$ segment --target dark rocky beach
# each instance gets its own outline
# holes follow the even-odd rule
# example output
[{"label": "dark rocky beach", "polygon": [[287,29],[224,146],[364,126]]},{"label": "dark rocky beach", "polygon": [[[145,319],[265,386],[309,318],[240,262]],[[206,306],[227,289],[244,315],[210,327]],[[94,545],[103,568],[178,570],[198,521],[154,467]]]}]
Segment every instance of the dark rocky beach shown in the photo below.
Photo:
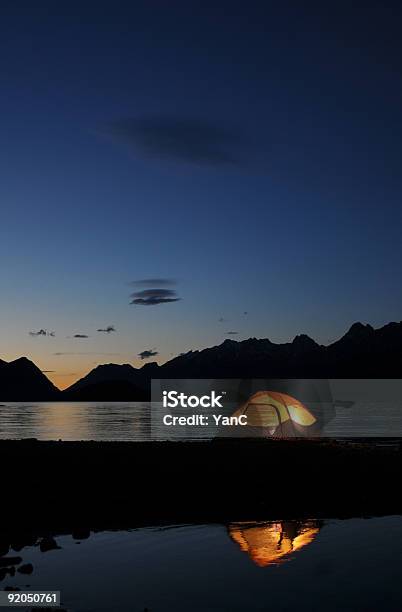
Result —
[{"label": "dark rocky beach", "polygon": [[217,439],[210,441],[188,442],[78,442],[23,440],[0,441],[3,473],[3,492],[1,506],[3,528],[43,532],[97,528],[105,528],[186,522],[222,522],[238,520],[268,520],[280,518],[361,516],[401,513],[402,505],[399,492],[402,457],[399,441],[358,441]]}]

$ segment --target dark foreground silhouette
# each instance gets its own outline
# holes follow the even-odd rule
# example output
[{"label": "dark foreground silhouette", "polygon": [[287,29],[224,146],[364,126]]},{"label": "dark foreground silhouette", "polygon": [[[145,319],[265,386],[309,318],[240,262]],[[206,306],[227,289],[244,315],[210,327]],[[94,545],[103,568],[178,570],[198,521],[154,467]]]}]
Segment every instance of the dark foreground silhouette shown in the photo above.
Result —
[{"label": "dark foreground silhouette", "polygon": [[402,506],[399,492],[402,455],[399,442],[383,446],[373,442],[358,443],[299,440],[217,439],[212,441],[192,442],[84,442],[0,441],[3,471],[2,520],[9,527],[23,523],[27,528],[66,529],[133,526],[185,522],[216,522],[284,519],[289,518],[389,514],[402,512]]}]

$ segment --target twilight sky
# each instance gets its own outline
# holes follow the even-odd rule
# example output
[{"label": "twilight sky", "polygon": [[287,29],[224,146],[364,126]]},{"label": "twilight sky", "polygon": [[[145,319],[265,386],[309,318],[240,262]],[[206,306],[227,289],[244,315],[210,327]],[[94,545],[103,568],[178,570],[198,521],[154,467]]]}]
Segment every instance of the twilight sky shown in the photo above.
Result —
[{"label": "twilight sky", "polygon": [[337,338],[357,319],[377,326],[401,318],[402,126],[402,6],[396,2],[190,2],[147,0],[134,2],[2,1],[0,10],[1,116],[0,314],[1,358],[11,360],[24,354],[35,361],[59,387],[66,387],[100,362],[131,363],[138,366],[150,358],[162,362],[183,351],[218,344],[226,338],[268,337],[274,341],[287,341],[303,331],[324,344]]}]

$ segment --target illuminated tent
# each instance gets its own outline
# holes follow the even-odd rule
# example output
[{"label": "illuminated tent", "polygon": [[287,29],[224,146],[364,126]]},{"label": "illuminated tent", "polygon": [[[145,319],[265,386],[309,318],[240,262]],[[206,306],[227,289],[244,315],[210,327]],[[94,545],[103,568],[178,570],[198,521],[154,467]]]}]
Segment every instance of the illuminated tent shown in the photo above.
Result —
[{"label": "illuminated tent", "polygon": [[[323,426],[331,420],[335,413],[331,395],[329,390],[323,382],[309,381],[257,381],[259,389],[250,393],[240,404],[232,415],[236,417],[243,415],[247,416],[247,426],[243,427],[243,435],[254,436],[292,437],[313,436],[320,433]],[[271,384],[275,390],[271,390]],[[244,391],[241,397],[245,396]]]},{"label": "illuminated tent", "polygon": [[235,412],[233,416],[237,417],[244,414],[247,418],[247,427],[260,428],[264,429],[267,435],[285,437],[303,435],[316,424],[317,419],[305,405],[295,398],[289,395],[283,393],[268,391],[259,391],[254,394],[241,406]]},{"label": "illuminated tent", "polygon": [[288,560],[294,553],[312,542],[320,530],[320,522],[312,521],[295,521],[268,523],[234,523],[229,525],[228,530],[230,538],[239,546],[242,551],[247,553],[252,561],[260,567],[280,564]]}]

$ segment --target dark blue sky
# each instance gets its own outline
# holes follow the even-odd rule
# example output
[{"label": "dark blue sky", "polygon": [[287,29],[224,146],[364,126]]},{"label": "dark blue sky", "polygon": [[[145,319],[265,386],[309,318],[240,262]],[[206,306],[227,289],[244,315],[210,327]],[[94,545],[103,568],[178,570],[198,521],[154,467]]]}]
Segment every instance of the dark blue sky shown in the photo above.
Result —
[{"label": "dark blue sky", "polygon": [[[401,319],[402,291],[399,280],[402,257],[401,229],[402,89],[402,10],[399,3],[199,2],[39,2],[3,2],[0,10],[1,114],[1,238],[0,242],[2,299],[1,322],[4,358],[31,355],[63,387],[98,362],[109,361],[139,363],[138,353],[153,349],[163,361],[172,354],[221,342],[231,330],[239,333],[232,338],[262,336],[283,342],[304,331],[325,344],[339,336],[357,319],[377,325]],[[130,294],[166,287],[182,300],[154,305],[130,305]],[[133,285],[131,280],[176,278],[176,285]],[[54,337],[28,335],[41,328],[56,332]],[[108,334],[95,331],[112,323],[118,331]],[[72,338],[77,332],[90,338]]]}]

